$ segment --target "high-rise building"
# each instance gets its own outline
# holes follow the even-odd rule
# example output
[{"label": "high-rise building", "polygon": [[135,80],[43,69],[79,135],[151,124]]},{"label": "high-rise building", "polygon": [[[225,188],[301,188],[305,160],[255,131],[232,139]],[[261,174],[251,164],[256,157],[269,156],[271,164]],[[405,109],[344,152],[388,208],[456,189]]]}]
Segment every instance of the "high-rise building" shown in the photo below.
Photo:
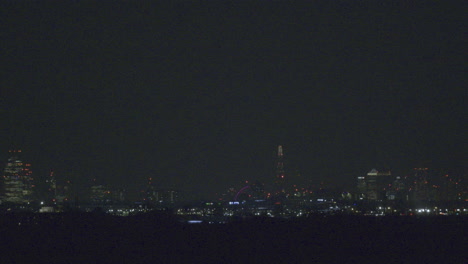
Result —
[{"label": "high-rise building", "polygon": [[12,157],[8,159],[8,161],[5,167],[3,174],[2,202],[21,204],[30,202],[33,200],[34,186],[31,168],[31,164],[23,163],[18,157],[22,150],[10,150],[9,152]]},{"label": "high-rise building", "polygon": [[90,200],[92,204],[93,205],[98,206],[102,206],[111,203],[111,191],[104,185],[94,185],[89,189],[91,189],[91,193]]},{"label": "high-rise building", "polygon": [[126,197],[127,193],[125,189],[121,188],[120,188],[113,192],[112,200],[117,203],[124,203],[126,201]]},{"label": "high-rise building", "polygon": [[366,177],[364,176],[358,176],[357,179],[357,190],[358,194],[356,198],[360,200],[366,199],[367,190]]},{"label": "high-rise building", "polygon": [[175,203],[179,201],[179,192],[175,190],[169,189],[152,189],[148,191],[146,201],[147,203],[155,205],[164,204],[171,204]]},{"label": "high-rise building", "polygon": [[153,182],[153,178],[149,177],[151,178],[148,178],[148,184],[146,192],[146,196],[144,199],[148,204],[157,205],[166,204],[171,204],[175,203],[179,201],[179,191],[172,189],[159,189],[154,187]]},{"label": "high-rise building", "polygon": [[403,181],[400,176],[397,176],[393,182],[389,187],[386,193],[386,196],[388,200],[398,200],[400,201],[407,200],[407,196],[406,187]]},{"label": "high-rise building", "polygon": [[440,193],[441,191],[440,199],[443,201],[453,201],[462,200],[462,197],[464,193],[461,180],[451,176],[450,177],[448,173],[443,176],[441,188]]},{"label": "high-rise building", "polygon": [[252,198],[257,200],[261,199],[265,199],[265,188],[264,184],[257,180],[252,184],[250,186],[252,193]]},{"label": "high-rise building", "polygon": [[428,168],[414,168],[414,197],[416,201],[425,201],[429,200],[429,194],[428,173]]},{"label": "high-rise building", "polygon": [[362,176],[358,177],[358,189],[362,196],[362,198],[369,200],[381,200],[386,199],[387,192],[393,181],[390,171],[377,171],[376,169],[372,169],[366,176]]},{"label": "high-rise building", "polygon": [[278,148],[276,166],[275,189],[276,188],[275,192],[280,193],[284,193],[285,191],[285,173],[284,166],[283,149],[282,145],[279,145]]},{"label": "high-rise building", "polygon": [[48,178],[46,179],[47,189],[47,196],[48,202],[56,202],[57,198],[57,188],[56,179],[54,175],[54,171],[52,169],[51,171]]}]

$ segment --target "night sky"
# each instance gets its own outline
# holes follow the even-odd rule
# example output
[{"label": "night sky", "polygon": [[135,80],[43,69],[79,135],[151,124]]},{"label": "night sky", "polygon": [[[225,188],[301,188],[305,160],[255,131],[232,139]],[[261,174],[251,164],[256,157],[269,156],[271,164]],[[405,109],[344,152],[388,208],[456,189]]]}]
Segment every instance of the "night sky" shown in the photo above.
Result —
[{"label": "night sky", "polygon": [[389,168],[396,174],[405,174],[410,168],[422,166],[437,169],[466,169],[466,23],[466,2],[396,1],[95,1],[3,1],[0,5],[0,125],[0,157],[5,164],[9,149],[23,149],[23,160],[32,163],[36,178],[44,178],[50,169],[54,169],[57,177],[72,177],[86,185],[92,178],[116,188],[123,185],[132,192],[142,187],[150,176],[160,188],[177,188],[198,197],[207,197],[248,180],[273,181],[275,169],[275,151],[279,144],[284,146],[286,173],[300,172],[303,182],[353,185],[356,177],[374,168]]}]

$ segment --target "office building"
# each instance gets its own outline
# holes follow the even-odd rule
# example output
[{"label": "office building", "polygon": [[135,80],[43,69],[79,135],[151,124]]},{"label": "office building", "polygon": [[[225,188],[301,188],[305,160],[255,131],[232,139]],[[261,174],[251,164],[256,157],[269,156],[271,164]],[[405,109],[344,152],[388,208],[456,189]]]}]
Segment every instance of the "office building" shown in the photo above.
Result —
[{"label": "office building", "polygon": [[3,203],[9,203],[22,204],[31,202],[33,199],[34,190],[35,186],[33,180],[31,168],[31,164],[25,163],[19,159],[19,155],[21,154],[21,150],[13,150],[9,152],[11,156],[8,161],[3,172],[3,178],[2,195],[1,199]]}]

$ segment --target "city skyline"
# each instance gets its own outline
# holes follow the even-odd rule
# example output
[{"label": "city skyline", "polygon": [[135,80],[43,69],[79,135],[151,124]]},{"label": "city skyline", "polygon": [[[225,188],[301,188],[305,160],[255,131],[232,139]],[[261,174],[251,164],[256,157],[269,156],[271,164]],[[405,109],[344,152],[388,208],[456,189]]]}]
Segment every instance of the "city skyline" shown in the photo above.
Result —
[{"label": "city skyline", "polygon": [[[226,184],[212,193],[201,190],[193,192],[180,186],[164,186],[152,177],[147,178],[145,183],[140,182],[137,189],[133,189],[115,182],[94,178],[90,180],[79,176],[65,173],[57,176],[55,171],[51,170],[47,177],[33,173],[31,164],[22,160],[23,150],[9,150],[10,157],[3,171],[3,178],[0,184],[0,200],[6,202],[23,203],[36,202],[59,204],[76,202],[85,204],[98,202],[113,203],[153,202],[160,197],[173,197],[177,192],[177,201],[192,202],[203,200],[237,201],[238,196],[245,191],[257,199],[294,199],[295,194],[300,196],[316,194],[337,195],[339,199],[345,193],[356,200],[383,200],[408,199],[406,192],[411,193],[411,199],[430,201],[457,197],[462,198],[466,192],[465,175],[462,171],[430,169],[426,168],[408,168],[405,174],[392,174],[392,171],[385,168],[371,169],[365,177],[363,172],[352,179],[352,183],[346,182],[338,182],[333,179],[317,182],[313,182],[303,177],[297,170],[286,168],[283,150],[283,145],[278,145],[277,150],[275,175],[263,180],[256,178],[240,178],[233,184]],[[459,192],[448,194],[448,188],[456,188]],[[175,202],[175,198],[171,198],[171,202]]]},{"label": "city skyline", "polygon": [[275,178],[277,145],[284,146],[289,168],[300,172],[303,177],[315,183],[323,181],[355,183],[356,178],[374,168],[388,168],[400,175],[410,168],[422,167],[466,173],[466,141],[463,131],[466,122],[463,25],[467,22],[458,4],[442,3],[403,4],[390,2],[360,4],[343,1],[308,3],[215,2],[203,5],[195,1],[170,4],[144,2],[144,7],[134,3],[118,2],[114,5],[87,2],[54,4],[28,3],[2,3],[0,14],[3,19],[1,30],[1,101],[0,160],[7,161],[9,149],[22,149],[26,160],[32,164],[34,173],[46,177],[52,168],[58,175],[69,175],[85,182],[95,178],[136,189],[151,176],[164,187],[180,186],[190,192],[213,192],[247,179],[264,181]]}]

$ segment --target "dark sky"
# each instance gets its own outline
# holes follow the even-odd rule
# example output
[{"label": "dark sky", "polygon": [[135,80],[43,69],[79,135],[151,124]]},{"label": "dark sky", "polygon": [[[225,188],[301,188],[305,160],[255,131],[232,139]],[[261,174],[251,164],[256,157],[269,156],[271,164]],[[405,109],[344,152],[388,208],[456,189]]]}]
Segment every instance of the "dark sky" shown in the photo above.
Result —
[{"label": "dark sky", "polygon": [[465,2],[356,1],[162,1],[158,3],[141,1],[53,1],[2,1],[0,8],[0,73],[1,105],[0,156],[5,162],[10,148],[23,148],[24,158],[33,164],[37,177],[43,177],[52,167],[58,176],[77,177],[85,183],[92,178],[114,186],[124,185],[132,191],[144,184],[146,178],[153,177],[158,186],[178,188],[202,197],[223,190],[244,180],[272,181],[274,175],[276,145],[283,144],[289,171],[298,170],[306,181],[315,183],[325,180],[333,184],[343,182],[354,183],[355,177],[374,168],[391,168],[397,175],[417,166],[466,169],[466,35]]}]

